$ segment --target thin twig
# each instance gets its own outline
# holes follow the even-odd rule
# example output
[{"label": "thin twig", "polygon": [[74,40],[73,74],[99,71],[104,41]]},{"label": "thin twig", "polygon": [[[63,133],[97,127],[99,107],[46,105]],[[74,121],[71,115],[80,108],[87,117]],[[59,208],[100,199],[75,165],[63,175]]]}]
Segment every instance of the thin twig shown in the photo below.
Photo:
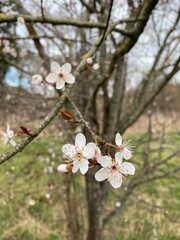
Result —
[{"label": "thin twig", "polygon": [[111,13],[112,8],[113,4],[113,0],[111,0],[109,9],[108,16],[105,28],[101,39],[97,47],[98,48],[99,48],[103,41],[105,37],[109,24]]},{"label": "thin twig", "polygon": [[42,18],[45,19],[44,11],[43,6],[43,0],[41,0],[41,10]]},{"label": "thin twig", "polygon": [[33,73],[30,72],[25,70],[20,66],[16,63],[15,62],[5,58],[3,60],[8,64],[14,67],[24,73],[30,76],[34,75],[33,74]]},{"label": "thin twig", "polygon": [[94,133],[90,126],[88,122],[86,121],[85,120],[78,108],[69,96],[67,98],[78,115],[80,119],[80,121],[87,129],[92,136],[95,141],[98,141],[96,140],[100,139],[100,137]]}]

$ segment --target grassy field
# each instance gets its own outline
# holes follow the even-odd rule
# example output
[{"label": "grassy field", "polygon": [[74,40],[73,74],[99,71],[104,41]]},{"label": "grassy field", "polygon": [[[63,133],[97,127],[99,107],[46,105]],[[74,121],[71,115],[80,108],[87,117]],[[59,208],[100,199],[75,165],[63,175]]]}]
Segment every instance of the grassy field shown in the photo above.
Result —
[{"label": "grassy field", "polygon": [[[5,163],[0,168],[0,232],[0,240],[56,240],[67,239],[66,234],[67,231],[65,210],[66,200],[66,179],[67,175],[62,175],[56,171],[58,164],[62,162],[61,151],[62,142],[61,138],[49,136],[37,139],[24,151]],[[177,179],[168,178],[155,181],[137,188],[134,194],[129,200],[127,206],[124,211],[115,218],[112,221],[105,229],[104,233],[106,239],[141,240],[155,240],[154,235],[157,235],[158,240],[180,240],[180,185]],[[174,150],[180,138],[175,134],[169,134],[167,148],[163,152],[164,157]],[[111,207],[118,206],[119,200],[119,196],[117,192],[123,191],[124,188],[111,192],[107,206],[107,212]],[[138,174],[138,169],[142,164],[141,159],[144,148],[143,144],[137,151],[135,150],[134,160]],[[80,203],[82,211],[79,216],[82,221],[79,232],[83,231],[86,216],[85,205]],[[79,174],[73,177],[78,191],[82,192],[83,187],[81,183],[83,178]],[[159,170],[169,169],[179,165],[180,163],[176,156],[171,162]],[[158,146],[158,141],[152,141],[151,148]],[[0,146],[0,153],[6,152],[7,148]],[[134,143],[140,136],[136,136]],[[155,157],[156,153],[151,153]]]}]

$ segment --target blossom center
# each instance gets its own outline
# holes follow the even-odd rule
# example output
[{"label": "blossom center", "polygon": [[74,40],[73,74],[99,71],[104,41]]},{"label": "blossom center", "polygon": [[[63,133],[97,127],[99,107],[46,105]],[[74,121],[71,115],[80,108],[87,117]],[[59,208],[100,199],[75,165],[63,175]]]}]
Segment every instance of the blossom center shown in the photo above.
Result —
[{"label": "blossom center", "polygon": [[117,164],[115,163],[113,163],[111,167],[112,170],[117,170]]},{"label": "blossom center", "polygon": [[12,139],[14,134],[13,131],[8,131],[7,133],[7,137],[10,139]]},{"label": "blossom center", "polygon": [[79,161],[83,156],[82,151],[77,151],[76,153],[76,157]]},{"label": "blossom center", "polygon": [[120,151],[123,151],[125,147],[122,145],[121,145],[116,148]]},{"label": "blossom center", "polygon": [[59,78],[64,78],[64,72],[62,71],[58,74]]}]

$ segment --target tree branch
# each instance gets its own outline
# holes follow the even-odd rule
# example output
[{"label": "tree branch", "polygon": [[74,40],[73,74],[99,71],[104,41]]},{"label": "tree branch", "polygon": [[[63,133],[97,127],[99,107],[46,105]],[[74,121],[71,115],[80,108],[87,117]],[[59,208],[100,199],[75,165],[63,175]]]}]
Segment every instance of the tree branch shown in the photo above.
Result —
[{"label": "tree branch", "polygon": [[108,69],[106,73],[102,79],[97,85],[94,90],[93,96],[93,100],[92,104],[94,103],[94,99],[96,99],[96,96],[100,87],[102,87],[110,78],[114,70],[116,62],[118,61],[118,59],[130,51],[137,41],[139,37],[142,33],[151,14],[151,13],[155,7],[158,2],[158,0],[151,0],[147,1],[144,1],[143,4],[140,14],[140,19],[144,19],[144,21],[138,22],[135,25],[133,30],[124,30],[131,33],[130,37],[124,37],[123,41],[118,44],[114,54],[113,55]]},{"label": "tree branch", "polygon": [[85,2],[85,0],[79,0],[84,7],[85,5],[86,9],[90,12],[88,13],[93,13],[98,11],[90,5]]},{"label": "tree branch", "polygon": [[[72,26],[80,28],[93,28],[104,29],[106,28],[106,24],[98,22],[96,23],[83,21],[79,21],[70,19],[58,19],[50,17],[43,18],[42,16],[35,16],[25,15],[21,15],[24,19],[26,23],[39,23],[46,24],[59,25]],[[0,24],[3,23],[10,23],[17,22],[17,17],[20,15],[14,15],[4,15],[0,17]],[[118,20],[116,24],[120,24],[128,22],[138,22],[138,21],[142,22],[146,21],[146,18],[142,17],[144,18],[134,19],[136,18],[130,19],[126,19]],[[114,27],[112,30],[116,32],[118,32],[125,35],[131,35],[131,32],[126,31],[123,29],[118,29]]]},{"label": "tree branch", "polygon": [[28,75],[32,76],[34,74],[30,72],[25,70],[20,66],[16,63],[15,62],[5,58],[3,58],[3,62],[4,60],[7,64],[16,68],[22,72]]},{"label": "tree branch", "polygon": [[43,4],[43,0],[41,0],[41,4],[40,2],[41,6],[41,14],[43,19],[45,19],[44,11]]},{"label": "tree branch", "polygon": [[[68,85],[66,88],[66,89],[58,101],[55,106],[51,111],[44,119],[39,126],[34,130],[30,136],[28,136],[19,143],[18,143],[16,147],[4,154],[0,156],[0,164],[4,163],[5,162],[9,159],[15,155],[20,152],[36,138],[48,125],[55,117],[59,112],[62,107],[64,102],[68,96],[70,96],[71,91],[73,87],[73,85]],[[74,72],[74,75],[76,79],[84,69],[86,65],[86,59],[82,59],[78,66],[76,68]],[[98,47],[100,40],[101,42],[101,36],[95,43],[94,45],[88,53],[88,55],[89,57],[94,55],[97,50],[97,45]]]},{"label": "tree branch", "polygon": [[99,136],[95,134],[89,125],[88,121],[87,123],[86,121],[76,105],[75,104],[71,99],[69,96],[68,99],[74,109],[78,115],[80,119],[80,121],[87,129],[92,136],[95,141],[99,140],[100,138]]},{"label": "tree branch", "polygon": [[108,11],[108,16],[105,28],[100,42],[99,43],[98,48],[99,48],[103,41],[106,35],[106,34],[109,24],[111,13],[113,4],[113,0],[110,1],[109,13]]},{"label": "tree branch", "polygon": [[47,126],[54,118],[59,112],[59,111],[62,107],[67,95],[69,91],[69,90],[70,89],[66,90],[50,113],[46,116],[39,126],[32,132],[32,134],[28,136],[19,143],[18,143],[16,147],[15,147],[11,150],[1,156],[0,157],[0,164],[4,163],[6,161],[15,155],[20,152],[36,138]]},{"label": "tree branch", "polygon": [[136,121],[150,104],[172,78],[180,69],[179,62],[180,64],[180,59],[179,57],[176,61],[176,64],[175,62],[174,67],[170,73],[165,75],[164,79],[156,88],[148,98],[147,100],[143,101],[141,99],[141,104],[138,105],[138,109],[135,105],[126,115],[124,115],[120,121],[120,124],[124,123],[122,130],[121,128],[121,132],[123,132]]}]

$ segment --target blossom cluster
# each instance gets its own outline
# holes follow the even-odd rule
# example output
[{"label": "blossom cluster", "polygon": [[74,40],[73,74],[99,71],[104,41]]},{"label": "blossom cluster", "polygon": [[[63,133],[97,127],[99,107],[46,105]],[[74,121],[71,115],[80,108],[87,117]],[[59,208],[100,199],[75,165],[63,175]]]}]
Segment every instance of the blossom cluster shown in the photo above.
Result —
[{"label": "blossom cluster", "polygon": [[[61,66],[56,62],[52,62],[51,65],[51,71],[46,78],[46,82],[51,85],[55,85],[56,89],[60,90],[64,88],[66,83],[69,84],[74,84],[75,82],[75,78],[71,73],[71,71],[72,67],[70,63],[66,63]],[[42,82],[43,84],[43,78],[41,75],[37,74],[35,75],[33,75],[31,80],[31,84],[36,85],[40,85]]]},{"label": "blossom cluster", "polygon": [[15,48],[13,47],[11,47],[10,42],[7,40],[0,40],[0,48],[2,45],[2,54],[5,55],[9,54],[10,55],[13,57],[17,57],[17,53]]},{"label": "blossom cluster", "polygon": [[14,140],[14,131],[11,130],[9,125],[7,123],[7,127],[6,132],[5,132],[1,130],[0,129],[1,137],[2,141],[4,145],[7,145],[9,142],[13,147],[16,146],[16,142]]},{"label": "blossom cluster", "polygon": [[[75,77],[71,73],[72,67],[70,63],[66,63],[61,66],[56,62],[52,62],[51,65],[51,71],[46,78],[46,82],[51,85],[55,85],[56,89],[59,90],[63,89],[64,88],[66,83],[69,84],[74,84],[75,82]],[[98,63],[94,63],[92,58],[87,58],[86,60],[86,64],[87,68],[93,71],[95,71],[99,68],[99,64]],[[38,85],[40,85],[42,82],[43,84],[43,79],[41,75],[37,74],[35,75],[33,75],[31,80],[31,84]]]},{"label": "blossom cluster", "polygon": [[121,187],[122,182],[122,178],[127,175],[134,175],[135,171],[135,168],[133,164],[128,162],[123,162],[123,159],[128,160],[132,157],[132,153],[125,142],[122,141],[122,136],[118,133],[116,134],[115,141],[115,145],[110,144],[110,146],[114,146],[117,151],[114,158],[110,154],[106,155],[102,155],[100,148],[93,142],[86,144],[86,138],[82,133],[78,133],[75,138],[75,145],[71,144],[66,144],[62,146],[63,158],[66,158],[66,164],[60,164],[57,168],[59,172],[69,173],[70,172],[76,173],[79,169],[82,174],[86,174],[88,170],[90,165],[94,166],[99,164],[102,168],[96,172],[95,177],[96,181],[101,181],[108,180],[114,189]]}]

